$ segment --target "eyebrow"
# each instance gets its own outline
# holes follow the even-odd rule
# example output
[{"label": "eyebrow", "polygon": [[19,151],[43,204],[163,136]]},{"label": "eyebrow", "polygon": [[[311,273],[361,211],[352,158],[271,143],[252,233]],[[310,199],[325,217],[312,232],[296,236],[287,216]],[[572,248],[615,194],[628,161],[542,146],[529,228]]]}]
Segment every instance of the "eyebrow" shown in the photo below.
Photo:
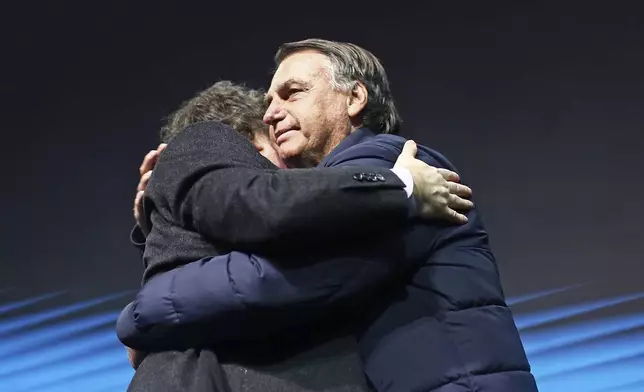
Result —
[{"label": "eyebrow", "polygon": [[[300,85],[304,87],[308,86],[308,84],[304,81],[300,79],[294,78],[290,78],[285,81],[281,83],[276,87],[275,91],[279,91],[284,89],[286,86],[296,84]],[[266,105],[270,105],[272,98],[271,94],[267,93],[266,93],[264,97],[264,102]]]}]

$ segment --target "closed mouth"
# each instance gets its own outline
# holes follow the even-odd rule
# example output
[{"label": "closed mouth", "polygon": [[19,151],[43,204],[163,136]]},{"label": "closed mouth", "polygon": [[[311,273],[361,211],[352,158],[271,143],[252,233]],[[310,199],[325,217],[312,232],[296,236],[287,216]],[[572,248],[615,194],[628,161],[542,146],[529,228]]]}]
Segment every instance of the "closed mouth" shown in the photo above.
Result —
[{"label": "closed mouth", "polygon": [[278,131],[275,133],[275,137],[277,138],[283,134],[289,131],[294,130],[292,129],[285,129],[283,130]]},{"label": "closed mouth", "polygon": [[278,138],[283,135],[289,132],[294,131],[298,131],[298,129],[296,128],[290,128],[288,129],[280,130],[280,131],[275,133],[275,140],[277,141]]}]

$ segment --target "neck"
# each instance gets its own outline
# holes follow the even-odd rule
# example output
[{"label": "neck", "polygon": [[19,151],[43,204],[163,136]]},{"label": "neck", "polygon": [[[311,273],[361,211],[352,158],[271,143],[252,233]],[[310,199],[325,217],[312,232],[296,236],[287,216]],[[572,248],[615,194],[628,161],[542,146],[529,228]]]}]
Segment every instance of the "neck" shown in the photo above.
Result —
[{"label": "neck", "polygon": [[308,151],[299,156],[286,159],[285,160],[286,165],[290,168],[308,168],[315,167],[320,164],[325,157],[332,151],[347,137],[355,131],[362,128],[362,124],[355,125],[351,124],[351,126],[341,131],[333,132],[331,133],[323,147],[317,151]]},{"label": "neck", "polygon": [[311,168],[316,166],[322,161],[323,157],[312,156],[307,154],[302,154],[302,155],[286,159],[283,159],[285,163],[288,168]]}]

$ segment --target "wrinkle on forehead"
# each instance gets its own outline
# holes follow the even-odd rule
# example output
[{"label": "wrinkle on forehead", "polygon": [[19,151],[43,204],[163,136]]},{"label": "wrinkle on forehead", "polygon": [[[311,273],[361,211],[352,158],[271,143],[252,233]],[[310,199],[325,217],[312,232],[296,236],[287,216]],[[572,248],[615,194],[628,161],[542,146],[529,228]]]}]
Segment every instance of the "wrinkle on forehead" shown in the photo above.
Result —
[{"label": "wrinkle on forehead", "polygon": [[293,80],[298,80],[302,83],[310,83],[319,76],[330,77],[330,60],[323,54],[317,51],[310,50],[306,50],[291,54],[284,59],[280,64],[274,74],[272,82],[268,92],[269,95],[273,93],[283,85]]}]

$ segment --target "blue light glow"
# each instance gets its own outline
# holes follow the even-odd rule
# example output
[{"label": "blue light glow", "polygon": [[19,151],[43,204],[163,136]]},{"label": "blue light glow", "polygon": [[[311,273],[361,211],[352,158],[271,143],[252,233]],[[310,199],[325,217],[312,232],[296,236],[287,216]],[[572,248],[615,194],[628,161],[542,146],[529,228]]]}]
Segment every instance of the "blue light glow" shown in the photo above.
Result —
[{"label": "blue light glow", "polygon": [[[55,300],[60,304],[62,293],[50,293],[0,306],[0,390],[10,392],[125,392],[134,372],[128,364],[125,350],[116,337],[114,327],[121,306],[106,311],[102,308],[111,301],[123,297],[124,292],[80,302],[51,306],[43,311],[28,311],[31,307]],[[516,313],[516,321],[541,392],[644,392],[644,313],[619,314],[611,318],[595,316],[597,311],[644,298],[644,292],[630,295],[562,306],[536,312]],[[508,303],[515,305],[529,303],[570,291],[581,285],[558,288],[509,299]],[[10,312],[21,312],[18,316],[6,317]]]}]

